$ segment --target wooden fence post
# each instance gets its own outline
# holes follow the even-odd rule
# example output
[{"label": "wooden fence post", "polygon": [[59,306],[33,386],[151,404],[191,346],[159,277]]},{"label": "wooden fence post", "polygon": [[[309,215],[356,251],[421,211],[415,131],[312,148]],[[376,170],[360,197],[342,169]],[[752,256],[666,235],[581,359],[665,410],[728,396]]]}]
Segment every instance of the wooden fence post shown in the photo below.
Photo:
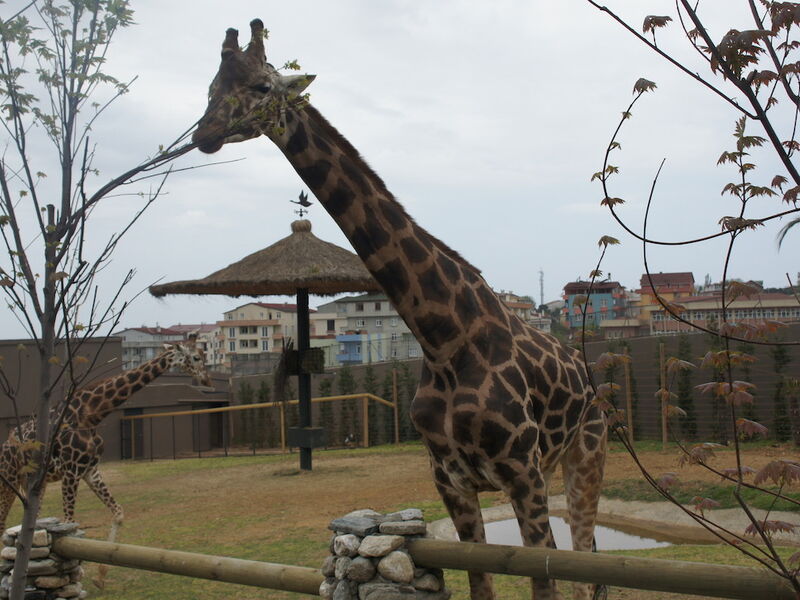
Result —
[{"label": "wooden fence post", "polygon": [[392,394],[394,418],[394,443],[398,445],[400,441],[399,426],[399,402],[397,380],[397,371],[394,367],[392,370]]},{"label": "wooden fence post", "polygon": [[[634,424],[632,398],[631,374],[630,369],[630,360],[623,361],[626,390],[626,410],[629,440],[634,441]],[[630,359],[628,348],[624,347],[624,355],[629,359]]]},{"label": "wooden fence post", "polygon": [[280,415],[280,433],[281,449],[283,453],[286,453],[286,434],[285,413],[285,409],[283,404],[279,405]]},{"label": "wooden fence post", "polygon": [[662,440],[662,451],[667,450],[668,430],[667,411],[668,397],[666,393],[666,374],[665,351],[665,346],[663,342],[659,342],[659,346],[661,390],[661,418]]},{"label": "wooden fence post", "polygon": [[369,445],[369,418],[368,414],[369,404],[369,399],[366,395],[362,397],[362,410],[363,414],[362,421],[362,431],[363,447],[368,449]]}]

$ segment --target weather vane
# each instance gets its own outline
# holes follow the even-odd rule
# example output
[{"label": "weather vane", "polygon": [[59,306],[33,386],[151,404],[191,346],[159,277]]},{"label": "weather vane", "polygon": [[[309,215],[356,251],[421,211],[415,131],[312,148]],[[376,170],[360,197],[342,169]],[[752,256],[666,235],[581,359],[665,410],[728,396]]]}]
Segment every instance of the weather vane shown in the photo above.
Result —
[{"label": "weather vane", "polygon": [[299,196],[299,200],[290,200],[290,202],[296,204],[300,205],[300,208],[294,211],[297,214],[302,218],[306,214],[309,212],[307,208],[313,204],[308,201],[308,195],[301,190]]}]

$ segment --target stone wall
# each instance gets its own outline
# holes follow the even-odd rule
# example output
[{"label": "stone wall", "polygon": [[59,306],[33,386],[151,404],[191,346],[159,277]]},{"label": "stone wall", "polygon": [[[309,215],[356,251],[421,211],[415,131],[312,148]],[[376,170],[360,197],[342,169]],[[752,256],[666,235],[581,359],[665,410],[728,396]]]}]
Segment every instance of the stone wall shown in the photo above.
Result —
[{"label": "stone wall", "polygon": [[[76,598],[85,598],[87,594],[82,588],[81,580],[83,575],[83,570],[78,560],[67,560],[54,553],[51,548],[54,539],[66,535],[83,537],[83,533],[77,523],[61,523],[57,518],[49,517],[37,521],[32,545],[25,594],[25,600],[58,600]],[[0,583],[0,599],[9,598],[11,577],[17,552],[15,545],[21,526],[16,526],[6,530],[2,537],[3,547],[0,551],[0,556],[3,560],[0,569],[2,576]]]},{"label": "stone wall", "polygon": [[441,569],[425,569],[416,567],[405,548],[406,540],[424,536],[426,532],[426,524],[419,509],[407,509],[395,513],[383,514],[370,510],[356,511],[332,521],[328,527],[334,532],[330,545],[330,554],[323,563],[322,574],[326,578],[320,587],[320,597],[326,600],[448,600],[451,594],[445,587]]}]

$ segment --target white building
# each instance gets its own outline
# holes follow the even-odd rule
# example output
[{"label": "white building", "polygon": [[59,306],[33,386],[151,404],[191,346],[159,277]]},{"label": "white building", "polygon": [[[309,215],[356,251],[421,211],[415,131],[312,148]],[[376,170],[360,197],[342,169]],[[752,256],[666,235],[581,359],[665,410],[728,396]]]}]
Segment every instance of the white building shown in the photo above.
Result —
[{"label": "white building", "polygon": [[184,333],[170,328],[164,328],[159,326],[151,327],[142,326],[137,328],[131,328],[116,332],[112,335],[122,338],[122,355],[123,370],[132,369],[154,358],[163,351],[165,343],[172,343],[184,340]]}]

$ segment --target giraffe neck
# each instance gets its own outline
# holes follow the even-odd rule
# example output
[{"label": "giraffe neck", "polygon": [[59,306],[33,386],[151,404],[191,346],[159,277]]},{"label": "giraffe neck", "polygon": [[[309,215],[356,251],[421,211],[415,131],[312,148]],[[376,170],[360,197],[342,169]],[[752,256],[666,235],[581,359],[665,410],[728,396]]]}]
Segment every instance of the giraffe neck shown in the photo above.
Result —
[{"label": "giraffe neck", "polygon": [[72,404],[77,425],[81,427],[95,427],[116,408],[128,400],[132,394],[138,391],[168,370],[172,364],[173,349],[169,349],[147,362],[134,369],[129,370],[119,375],[104,380],[92,388],[79,390],[76,394]]},{"label": "giraffe neck", "polygon": [[344,233],[368,269],[382,287],[421,345],[426,357],[434,363],[445,360],[469,337],[477,317],[487,312],[496,314],[503,321],[506,317],[497,297],[472,265],[414,222],[389,191],[381,179],[366,163],[351,144],[309,104],[302,109],[287,111],[285,127],[270,136]]}]

